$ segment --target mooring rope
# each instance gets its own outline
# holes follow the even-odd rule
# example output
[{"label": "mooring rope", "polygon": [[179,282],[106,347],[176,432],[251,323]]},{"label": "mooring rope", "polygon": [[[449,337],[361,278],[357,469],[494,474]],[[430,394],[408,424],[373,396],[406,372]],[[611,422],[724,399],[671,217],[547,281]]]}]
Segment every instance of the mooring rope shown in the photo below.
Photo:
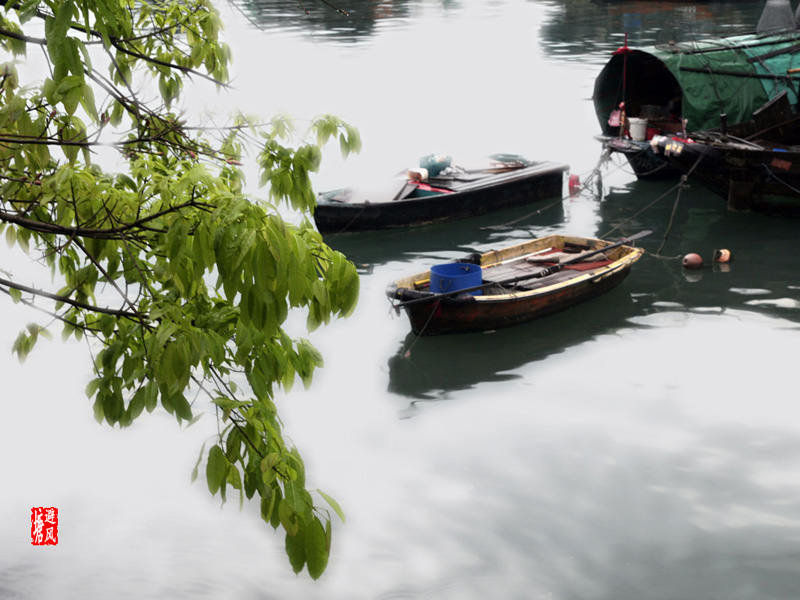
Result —
[{"label": "mooring rope", "polygon": [[668,239],[672,227],[679,203],[682,191],[687,187],[688,187],[686,183],[688,176],[683,174],[681,177],[680,183],[676,186],[678,189],[668,225],[663,237],[661,244],[655,254],[655,256],[661,256],[661,253]]},{"label": "mooring rope", "polygon": [[[404,353],[404,356],[408,356],[412,349],[423,335],[440,305],[442,301],[441,297],[440,299],[436,300],[434,304],[430,314],[423,327],[417,335],[416,333],[416,337],[412,343],[407,349]],[[398,312],[399,308],[395,307]]]},{"label": "mooring rope", "polygon": [[774,179],[788,189],[797,194],[800,195],[800,191],[796,188],[784,181],[773,172],[769,168],[765,163],[761,163],[761,165],[766,171],[769,177]]},{"label": "mooring rope", "polygon": [[366,203],[359,211],[345,226],[340,229],[337,233],[346,233],[349,228],[361,215],[367,207]]},{"label": "mooring rope", "polygon": [[671,232],[677,210],[683,189],[689,188],[688,181],[689,177],[706,156],[711,147],[705,146],[703,151],[689,170],[681,177],[679,182],[646,206],[614,227],[601,237],[604,238],[631,221],[647,210],[677,189],[678,190],[668,225],[659,248],[653,256],[657,258],[673,259],[681,257],[668,257],[661,255],[661,253]]}]

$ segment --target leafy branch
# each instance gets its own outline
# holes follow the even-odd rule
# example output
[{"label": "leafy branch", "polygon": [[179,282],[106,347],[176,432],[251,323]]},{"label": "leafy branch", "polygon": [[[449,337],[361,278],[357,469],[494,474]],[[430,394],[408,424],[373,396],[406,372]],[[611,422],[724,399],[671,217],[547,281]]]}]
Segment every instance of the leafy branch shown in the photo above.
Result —
[{"label": "leafy branch", "polygon": [[[171,110],[180,102],[187,79],[210,80],[225,90],[231,52],[221,39],[222,23],[210,0],[111,3],[88,0],[0,2],[0,51],[8,60],[0,66],[0,230],[10,247],[17,247],[34,259],[21,285],[19,276],[0,277],[0,289],[13,300],[50,316],[47,326],[32,323],[21,331],[11,350],[23,361],[53,324],[62,325],[62,338],[88,339],[94,374],[86,389],[97,421],[127,427],[145,412],[164,409],[180,423],[193,423],[205,409],[217,419],[217,432],[202,449],[193,479],[204,461],[208,490],[225,501],[230,488],[244,501],[259,497],[263,521],[283,531],[291,567],[319,578],[328,563],[332,536],[331,512],[317,505],[320,500],[344,520],[340,506],[326,493],[307,489],[304,464],[298,450],[286,442],[274,397],[278,388],[289,390],[298,377],[307,387],[324,360],[308,339],[290,337],[283,327],[290,313],[304,311],[309,332],[356,309],[359,290],[355,265],[326,245],[307,217],[316,205],[310,177],[319,168],[323,147],[336,140],[344,156],[361,148],[358,130],[332,115],[320,116],[302,133],[287,119],[264,120],[239,115],[227,126],[207,127]],[[19,61],[31,46],[44,51],[49,74],[39,86],[22,84],[27,67]],[[268,200],[245,194],[242,160],[252,154]],[[122,167],[119,173],[106,173],[94,160],[117,152]],[[300,225],[288,224],[278,207],[286,205],[303,216]],[[135,90],[157,90],[158,103],[144,101]],[[36,22],[44,25],[45,37],[40,37]]]}]

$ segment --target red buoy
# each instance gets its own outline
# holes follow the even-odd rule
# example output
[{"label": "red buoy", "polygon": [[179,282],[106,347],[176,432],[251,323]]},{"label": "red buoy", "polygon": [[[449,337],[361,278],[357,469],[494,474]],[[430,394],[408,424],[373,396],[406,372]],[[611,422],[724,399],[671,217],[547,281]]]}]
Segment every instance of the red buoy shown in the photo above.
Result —
[{"label": "red buoy", "polygon": [[568,182],[569,194],[572,196],[579,194],[580,182],[579,176],[575,174],[570,174]]},{"label": "red buoy", "polygon": [[691,269],[695,269],[699,268],[703,266],[703,259],[699,254],[691,253],[684,256],[682,262],[684,268]]},{"label": "red buoy", "polygon": [[718,249],[714,251],[713,258],[713,262],[720,263],[726,263],[732,260],[733,256],[730,250],[726,249]]}]

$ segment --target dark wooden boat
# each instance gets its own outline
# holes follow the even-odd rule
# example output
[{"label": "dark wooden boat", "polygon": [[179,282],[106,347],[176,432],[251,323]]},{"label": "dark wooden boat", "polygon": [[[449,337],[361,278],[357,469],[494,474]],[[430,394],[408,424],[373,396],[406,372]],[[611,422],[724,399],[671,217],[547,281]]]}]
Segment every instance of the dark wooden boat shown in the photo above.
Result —
[{"label": "dark wooden boat", "polygon": [[797,104],[797,87],[800,80],[800,34],[795,30],[793,17],[790,30],[767,29],[761,32],[635,49],[625,45],[614,52],[595,80],[593,99],[602,134],[599,138],[607,151],[624,155],[638,178],[674,178],[681,173],[654,153],[647,142],[655,136],[685,137],[699,131],[715,130],[749,121],[754,110],[783,93],[787,93],[791,104]]},{"label": "dark wooden boat", "polygon": [[568,165],[552,162],[530,162],[519,157],[500,155],[488,168],[468,170],[450,166],[441,171],[432,169],[426,174],[427,169],[411,170],[385,198],[359,195],[358,191],[350,188],[319,194],[314,216],[316,226],[321,233],[326,234],[395,228],[466,218],[562,196],[564,175],[569,169]]},{"label": "dark wooden boat", "polygon": [[472,257],[471,263],[480,265],[480,284],[437,294],[431,291],[432,270],[405,277],[390,284],[385,291],[399,313],[400,308],[405,309],[416,335],[431,335],[488,331],[516,325],[560,311],[596,297],[619,285],[628,275],[633,265],[643,254],[643,250],[627,244],[651,232],[646,231],[617,242],[565,235],[552,235]]},{"label": "dark wooden boat", "polygon": [[652,149],[673,167],[688,175],[689,179],[698,181],[727,200],[728,209],[736,211],[752,211],[781,215],[800,216],[800,118],[790,106],[787,94],[781,94],[755,112],[751,121],[721,130],[698,131],[685,138],[656,135],[651,141]]}]

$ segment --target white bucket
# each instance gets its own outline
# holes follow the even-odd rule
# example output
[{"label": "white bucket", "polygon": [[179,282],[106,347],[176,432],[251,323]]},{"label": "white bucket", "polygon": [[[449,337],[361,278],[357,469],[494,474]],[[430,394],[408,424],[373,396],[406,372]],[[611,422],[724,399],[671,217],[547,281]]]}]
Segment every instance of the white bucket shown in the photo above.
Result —
[{"label": "white bucket", "polygon": [[648,123],[647,119],[635,118],[628,118],[631,139],[635,141],[644,141],[646,138],[646,132]]},{"label": "white bucket", "polygon": [[427,169],[422,167],[417,168],[408,169],[406,174],[408,179],[418,181],[425,181],[428,179],[429,173]]}]

